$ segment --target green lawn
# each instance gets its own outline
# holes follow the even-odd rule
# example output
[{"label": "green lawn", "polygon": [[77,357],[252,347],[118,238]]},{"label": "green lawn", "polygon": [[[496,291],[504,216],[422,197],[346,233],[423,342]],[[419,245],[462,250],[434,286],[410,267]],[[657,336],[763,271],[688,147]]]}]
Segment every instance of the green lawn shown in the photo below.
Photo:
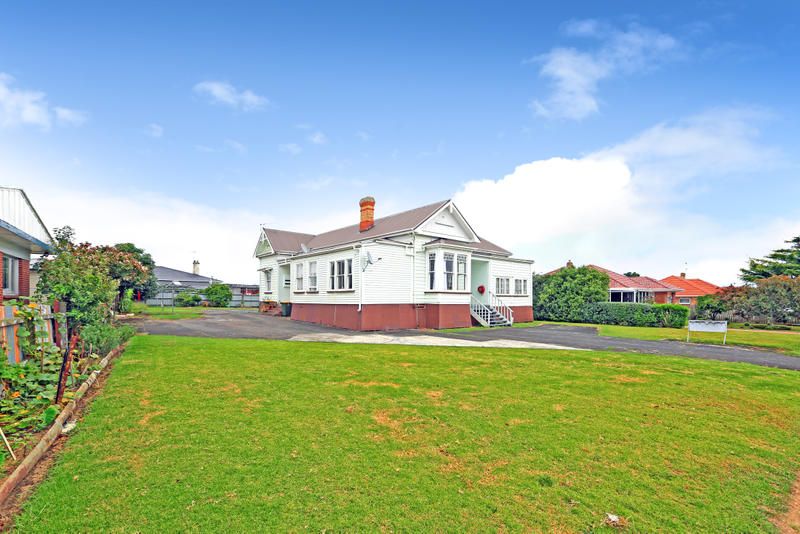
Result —
[{"label": "green lawn", "polygon": [[26,504],[16,524],[21,532],[334,531],[487,531],[506,530],[587,531],[603,529],[605,513],[620,514],[631,530],[649,532],[738,532],[773,531],[769,513],[783,510],[800,463],[800,373],[742,364],[600,352],[330,344],[140,336],[134,339],[48,477]]},{"label": "green lawn", "polygon": [[133,307],[133,312],[138,315],[145,315],[150,319],[168,320],[191,319],[203,317],[204,308],[200,307],[171,307],[149,306],[142,303],[135,303]]},{"label": "green lawn", "polygon": [[[727,344],[770,349],[796,356],[800,356],[800,333],[792,332],[744,330],[732,329],[728,331]],[[611,325],[599,325],[599,335],[650,340],[673,340],[686,341],[687,329],[634,327]],[[692,332],[690,341],[696,343],[722,344],[723,338],[722,334]]]}]

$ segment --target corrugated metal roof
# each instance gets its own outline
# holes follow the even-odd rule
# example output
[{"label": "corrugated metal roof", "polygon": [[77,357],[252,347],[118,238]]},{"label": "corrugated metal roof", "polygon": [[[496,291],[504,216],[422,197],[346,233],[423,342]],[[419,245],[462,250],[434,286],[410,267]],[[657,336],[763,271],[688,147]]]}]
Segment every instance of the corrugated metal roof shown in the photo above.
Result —
[{"label": "corrugated metal roof", "polygon": [[477,251],[481,251],[490,253],[510,256],[511,252],[485,239],[478,237],[479,241],[478,243],[465,242],[449,239],[439,238],[429,242],[425,245],[438,244],[451,245],[469,248]]},{"label": "corrugated metal roof", "polygon": [[308,234],[275,229],[263,228],[274,251],[278,253],[299,253],[302,249],[302,244],[307,245],[315,236],[312,234]]},{"label": "corrugated metal roof", "polygon": [[211,283],[214,279],[205,276],[193,274],[193,273],[170,268],[161,266],[155,266],[154,273],[158,281],[164,281],[173,282],[177,281],[181,282],[204,283]]}]

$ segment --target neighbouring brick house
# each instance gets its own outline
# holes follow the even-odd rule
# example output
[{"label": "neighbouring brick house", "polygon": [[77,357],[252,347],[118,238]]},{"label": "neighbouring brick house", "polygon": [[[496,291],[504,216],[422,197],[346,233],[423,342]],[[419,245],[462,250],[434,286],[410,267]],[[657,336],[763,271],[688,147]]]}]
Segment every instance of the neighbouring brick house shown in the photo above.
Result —
[{"label": "neighbouring brick house", "polygon": [[4,300],[27,296],[31,294],[30,275],[30,262],[32,254],[42,254],[50,250],[52,238],[24,191],[18,188],[0,187],[0,255],[2,261],[0,297]]},{"label": "neighbouring brick house", "polygon": [[[677,303],[676,293],[683,291],[680,287],[646,276],[627,276],[596,265],[589,264],[585,267],[607,274],[609,278],[608,299],[611,302],[652,303],[660,304]],[[571,261],[567,261],[567,267],[574,267]],[[546,274],[555,273],[563,267]]]},{"label": "neighbouring brick house", "polygon": [[676,303],[687,306],[696,306],[698,297],[719,293],[723,289],[716,285],[701,279],[687,279],[685,273],[680,273],[679,276],[671,276],[661,279],[661,282],[678,287],[682,289]]}]

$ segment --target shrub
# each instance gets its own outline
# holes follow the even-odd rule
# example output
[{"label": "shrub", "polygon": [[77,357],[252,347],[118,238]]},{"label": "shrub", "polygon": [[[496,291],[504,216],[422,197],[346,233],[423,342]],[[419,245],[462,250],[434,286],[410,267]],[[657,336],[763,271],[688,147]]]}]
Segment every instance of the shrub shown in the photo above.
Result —
[{"label": "shrub", "polygon": [[103,323],[98,323],[85,326],[81,331],[81,338],[87,345],[91,344],[92,349],[96,354],[105,355],[132,337],[135,333],[135,329],[129,325],[115,326]]},{"label": "shrub", "polygon": [[232,297],[232,292],[229,286],[225,284],[215,282],[208,286],[204,292],[206,299],[212,307],[225,307],[230,304]]},{"label": "shrub", "polygon": [[188,290],[182,292],[175,295],[174,301],[175,305],[183,307],[192,307],[196,306],[200,303],[202,299],[200,295],[194,290]]},{"label": "shrub", "polygon": [[538,293],[535,303],[534,313],[537,318],[558,321],[579,322],[583,321],[583,311],[586,304],[606,301],[608,297],[608,289],[609,279],[607,274],[585,267],[566,267],[552,274],[545,276]]},{"label": "shrub", "polygon": [[705,295],[697,298],[696,313],[698,318],[705,319],[716,319],[721,314],[728,311],[728,303],[717,295]]},{"label": "shrub", "polygon": [[681,328],[686,325],[690,310],[684,306],[668,304],[648,304],[626,303],[597,302],[584,305],[582,312],[581,322],[599,324],[650,327],[664,327]]},{"label": "shrub", "polygon": [[130,313],[132,309],[133,305],[133,288],[129,288],[124,291],[119,303],[119,309],[120,313]]}]

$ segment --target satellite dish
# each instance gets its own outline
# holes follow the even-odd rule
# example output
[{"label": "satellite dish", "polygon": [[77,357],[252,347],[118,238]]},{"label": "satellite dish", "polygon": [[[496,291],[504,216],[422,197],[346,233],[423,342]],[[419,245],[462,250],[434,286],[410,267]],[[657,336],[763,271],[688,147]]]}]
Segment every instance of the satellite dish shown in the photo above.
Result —
[{"label": "satellite dish", "polygon": [[308,253],[309,251],[309,249],[306,244],[302,243],[301,244],[301,249],[303,253]]},{"label": "satellite dish", "polygon": [[372,258],[371,252],[367,251],[366,257],[366,261],[367,265],[370,265],[374,263],[373,256]]}]

